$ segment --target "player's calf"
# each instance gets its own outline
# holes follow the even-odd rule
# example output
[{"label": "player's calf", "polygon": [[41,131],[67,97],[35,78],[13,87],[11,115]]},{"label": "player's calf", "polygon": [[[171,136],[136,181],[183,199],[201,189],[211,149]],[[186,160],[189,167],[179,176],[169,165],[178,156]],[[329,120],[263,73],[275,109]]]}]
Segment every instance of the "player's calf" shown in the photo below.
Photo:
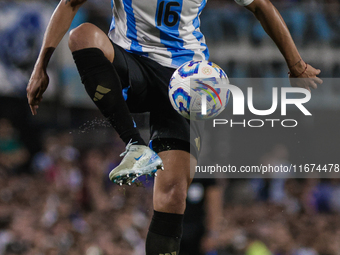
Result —
[{"label": "player's calf", "polygon": [[190,161],[191,159],[195,161],[190,153],[184,150],[176,149],[177,150],[163,151],[159,152],[160,157],[162,158],[165,169],[165,171],[160,172],[155,180],[154,193],[154,215],[149,230],[146,243],[146,255],[153,255],[166,254],[177,255],[179,254],[180,242],[182,235],[182,229],[185,206],[185,202],[187,194],[187,190],[191,182],[190,173]]},{"label": "player's calf", "polygon": [[163,213],[163,212],[154,211],[154,214],[150,225],[149,230],[146,241],[146,255],[154,255],[165,254],[178,255],[179,251],[180,243],[182,235],[182,228],[184,215],[182,214]]},{"label": "player's calf", "polygon": [[[158,189],[154,194],[154,206],[155,210],[149,229],[146,242],[146,255],[172,254],[177,255],[179,254],[180,243],[182,235],[183,222],[187,189],[188,184],[179,179],[168,182],[167,185],[164,185],[162,190]],[[162,179],[162,171],[156,179]],[[167,169],[164,173],[167,171],[171,171],[171,169]]]},{"label": "player's calf", "polygon": [[[183,214],[185,210],[186,200],[188,185],[186,181],[178,178],[179,179],[169,180],[163,185],[154,192],[154,206],[155,210],[159,211],[172,213]],[[158,179],[161,179],[163,173],[160,173]],[[166,169],[170,171],[172,169]]]}]

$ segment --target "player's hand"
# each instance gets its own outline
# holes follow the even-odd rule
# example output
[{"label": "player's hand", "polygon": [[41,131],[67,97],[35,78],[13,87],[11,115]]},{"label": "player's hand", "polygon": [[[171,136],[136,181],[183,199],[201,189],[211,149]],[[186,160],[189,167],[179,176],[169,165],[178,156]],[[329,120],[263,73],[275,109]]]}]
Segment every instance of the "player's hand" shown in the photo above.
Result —
[{"label": "player's hand", "polygon": [[[303,69],[298,70],[298,67],[291,69],[289,74],[290,82],[292,87],[296,87],[305,88],[311,92],[311,88],[316,89],[318,84],[323,84],[323,80],[316,76],[319,75],[321,71],[320,69],[316,69],[310,65],[305,63],[304,62],[300,65],[303,66]],[[300,79],[300,78],[304,78],[305,79]]]},{"label": "player's hand", "polygon": [[49,78],[45,70],[39,69],[40,68],[35,68],[32,74],[26,89],[27,91],[28,104],[29,104],[32,114],[32,115],[36,115],[37,114],[37,110],[41,101],[42,101],[43,96],[42,96],[46,89],[47,89],[49,81]]}]

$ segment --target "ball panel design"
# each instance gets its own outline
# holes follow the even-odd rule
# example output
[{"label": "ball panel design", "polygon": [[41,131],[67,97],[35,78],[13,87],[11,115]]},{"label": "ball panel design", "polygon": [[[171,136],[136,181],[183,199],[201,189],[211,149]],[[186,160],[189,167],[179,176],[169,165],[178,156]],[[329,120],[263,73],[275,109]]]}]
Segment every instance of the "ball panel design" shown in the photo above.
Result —
[{"label": "ball panel design", "polygon": [[[171,78],[169,86],[169,97],[172,105],[177,112],[188,119],[195,120],[203,120],[215,117],[223,111],[229,99],[230,91],[225,88],[221,88],[217,87],[220,81],[220,78],[224,78],[228,80],[226,73],[217,65],[211,62],[205,61],[189,61],[181,66],[176,70]],[[201,111],[202,109],[202,96],[206,97],[207,110],[206,115],[202,115]]]}]

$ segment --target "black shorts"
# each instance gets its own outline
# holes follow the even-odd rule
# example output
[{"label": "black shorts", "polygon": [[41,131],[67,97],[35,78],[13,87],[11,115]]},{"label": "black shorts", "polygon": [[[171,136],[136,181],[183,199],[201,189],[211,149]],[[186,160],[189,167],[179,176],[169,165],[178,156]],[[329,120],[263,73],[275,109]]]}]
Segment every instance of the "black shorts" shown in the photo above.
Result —
[{"label": "black shorts", "polygon": [[203,129],[203,122],[195,122],[191,121],[191,126],[189,120],[183,117],[175,111],[170,102],[168,94],[168,87],[170,79],[175,69],[163,66],[151,59],[128,52],[114,43],[112,43],[115,51],[115,56],[113,64],[120,78],[124,95],[131,113],[137,113],[150,112],[150,127],[151,139],[150,146],[157,152],[172,149],[181,149],[189,152],[197,158],[199,154],[201,137]]}]

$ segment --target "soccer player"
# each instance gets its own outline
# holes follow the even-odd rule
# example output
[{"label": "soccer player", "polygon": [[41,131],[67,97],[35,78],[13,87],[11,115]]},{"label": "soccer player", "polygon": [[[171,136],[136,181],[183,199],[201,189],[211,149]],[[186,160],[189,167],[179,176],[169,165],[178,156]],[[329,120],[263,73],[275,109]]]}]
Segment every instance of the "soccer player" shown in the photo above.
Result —
[{"label": "soccer player", "polygon": [[[93,24],[85,23],[71,31],[69,39],[69,47],[72,53],[82,81],[89,96],[112,125],[126,144],[126,150],[123,154],[124,158],[119,166],[111,171],[109,179],[119,184],[130,184],[140,175],[151,174],[158,168],[164,167],[165,171],[161,171],[154,184],[154,214],[146,241],[146,255],[178,254],[180,242],[187,189],[191,182],[190,169],[195,164],[199,149],[200,126],[192,125],[172,108],[167,95],[169,80],[176,67],[190,60],[205,60],[209,56],[204,37],[200,31],[199,16],[207,0],[114,0],[112,4],[113,18],[108,36]],[[54,12],[47,27],[39,56],[27,87],[27,97],[33,115],[37,114],[37,110],[49,80],[46,69],[53,52],[69,28],[74,17],[80,7],[86,0],[61,0]],[[313,78],[309,81],[297,84],[307,89],[313,88],[322,81],[316,77],[320,72],[304,62],[301,58],[286,26],[279,13],[269,0],[236,0],[237,3],[244,6],[255,14],[264,28],[277,45],[286,61],[292,76]],[[130,112],[145,112],[150,112],[151,149],[146,145],[134,124]],[[190,141],[190,129],[195,139]]]}]

